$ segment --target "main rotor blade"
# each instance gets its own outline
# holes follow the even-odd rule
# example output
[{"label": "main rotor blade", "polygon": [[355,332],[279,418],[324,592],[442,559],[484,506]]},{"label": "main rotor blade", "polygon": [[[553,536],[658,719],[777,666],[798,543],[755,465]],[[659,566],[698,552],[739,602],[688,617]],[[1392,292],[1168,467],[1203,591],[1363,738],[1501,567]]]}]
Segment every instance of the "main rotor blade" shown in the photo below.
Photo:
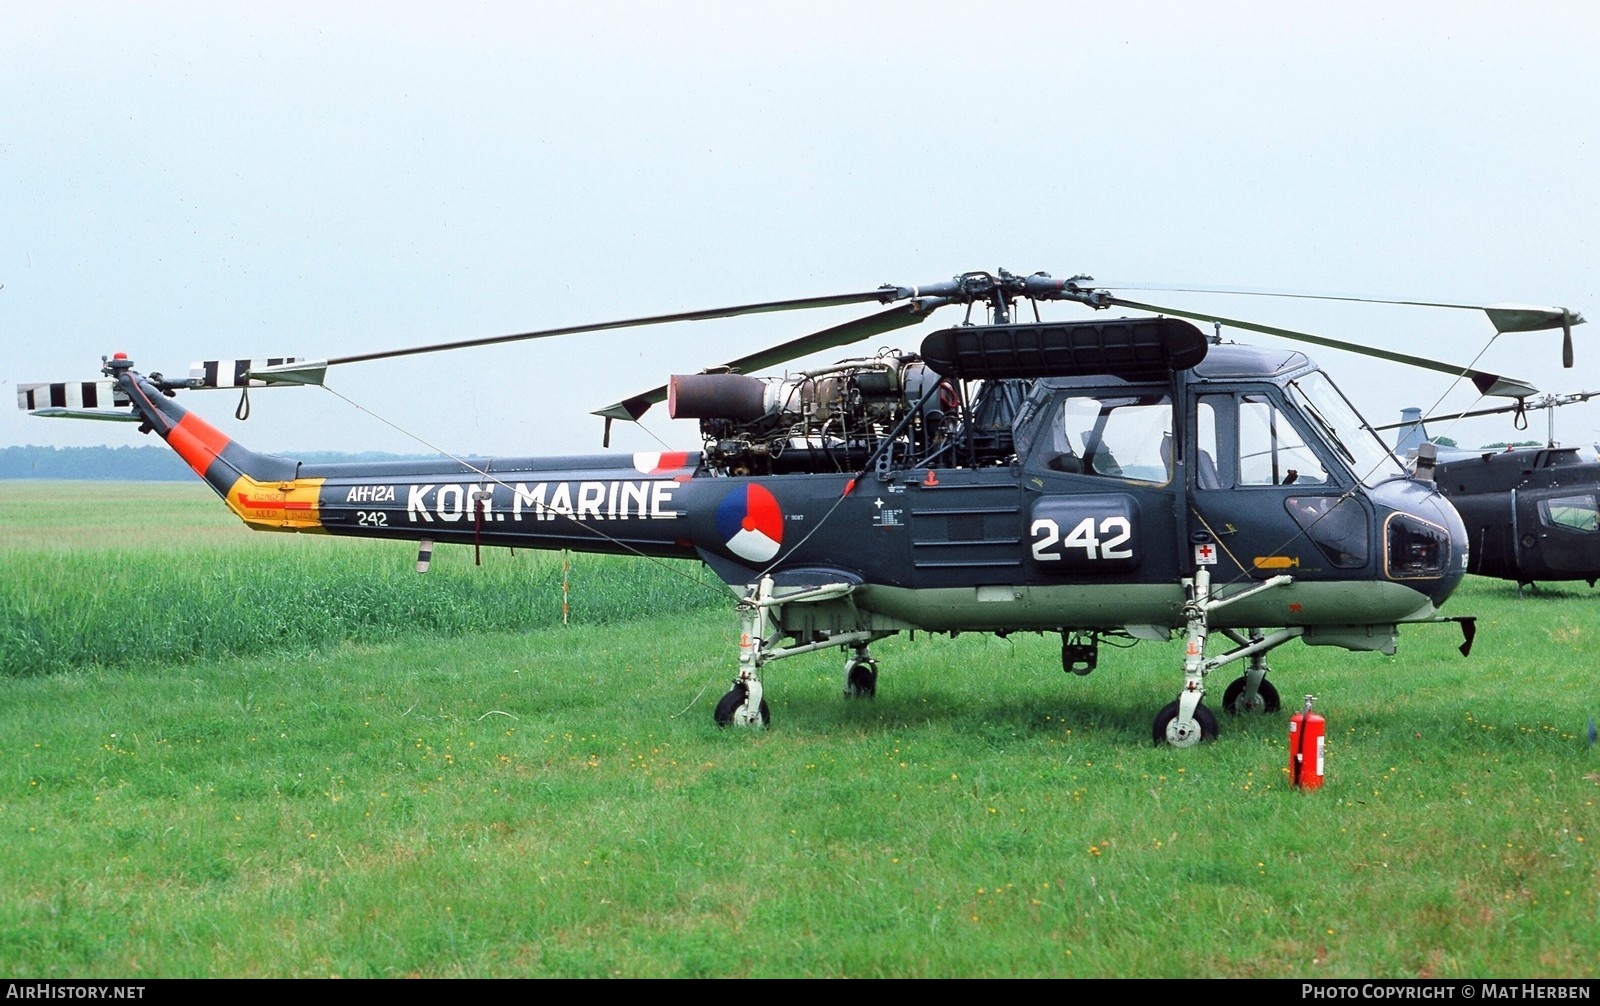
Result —
[{"label": "main rotor blade", "polygon": [[1110,302],[1129,308],[1211,322],[1369,356],[1456,376],[1468,376],[1480,394],[1516,398],[1528,397],[1539,393],[1536,388],[1520,380],[1428,359],[1365,346],[1293,330],[1202,313],[1154,305],[1113,297]]},{"label": "main rotor blade", "polygon": [[541,338],[687,321],[711,320],[753,314],[831,307],[874,301],[883,302],[897,298],[896,288],[889,288],[837,295],[764,302],[718,308],[639,317],[607,322],[570,326],[505,335],[453,341],[401,349],[330,358],[325,363],[331,365],[365,362],[450,350],[478,347]]},{"label": "main rotor blade", "polygon": [[1349,295],[1318,294],[1199,286],[1185,287],[1124,287],[1120,289],[1144,289],[1168,292],[1208,293],[1229,295],[1329,301],[1483,311],[1494,326],[1498,334],[1546,330],[1584,323],[1581,313],[1557,306],[1523,305],[1512,304],[1480,305],[1412,300],[1358,297]]},{"label": "main rotor blade", "polygon": [[[816,352],[856,342],[921,322],[934,310],[949,302],[942,299],[931,298],[917,300],[816,332],[729,362],[718,369],[742,372],[769,367]],[[643,393],[632,396],[592,413],[610,420],[636,421],[653,405],[666,400],[669,388],[664,385]]]},{"label": "main rotor blade", "polygon": [[1519,305],[1513,304],[1483,305],[1316,294],[1206,287],[1162,287],[1150,286],[1137,288],[1173,292],[1209,293],[1233,295],[1315,300],[1482,311],[1488,318],[1498,334],[1530,332],[1557,329],[1563,330],[1563,367],[1570,368],[1575,364],[1571,331],[1573,326],[1586,323],[1581,313],[1560,306]]}]

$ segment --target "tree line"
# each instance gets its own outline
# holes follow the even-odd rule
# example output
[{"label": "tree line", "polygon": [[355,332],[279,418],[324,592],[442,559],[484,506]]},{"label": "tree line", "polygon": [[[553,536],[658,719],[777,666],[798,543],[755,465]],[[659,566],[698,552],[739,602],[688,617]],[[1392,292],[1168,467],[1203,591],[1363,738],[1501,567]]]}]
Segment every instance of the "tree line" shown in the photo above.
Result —
[{"label": "tree line", "polygon": [[[165,445],[138,446],[53,447],[52,446],[0,446],[0,479],[83,480],[110,481],[186,481],[195,477],[188,465]],[[326,452],[302,452],[294,455],[299,460],[316,463],[379,460],[408,460],[426,457],[419,455],[397,455],[378,452],[348,453]]]}]

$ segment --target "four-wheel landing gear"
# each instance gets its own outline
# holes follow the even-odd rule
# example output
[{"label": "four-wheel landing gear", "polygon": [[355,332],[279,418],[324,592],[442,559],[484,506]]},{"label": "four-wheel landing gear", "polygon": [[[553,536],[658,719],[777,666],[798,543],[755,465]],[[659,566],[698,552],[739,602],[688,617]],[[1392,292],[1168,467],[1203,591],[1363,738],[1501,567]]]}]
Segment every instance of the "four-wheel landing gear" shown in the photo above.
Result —
[{"label": "four-wheel landing gear", "polygon": [[1185,681],[1177,699],[1161,709],[1153,722],[1153,743],[1182,749],[1216,738],[1218,731],[1216,716],[1200,703],[1205,694],[1204,677],[1220,666],[1248,657],[1252,660],[1248,671],[1224,690],[1223,705],[1230,714],[1276,712],[1280,704],[1276,689],[1264,679],[1268,669],[1263,654],[1301,634],[1301,629],[1284,629],[1265,637],[1252,633],[1248,638],[1223,630],[1237,647],[1222,655],[1209,659],[1204,656],[1210,615],[1225,605],[1260,592],[1293,582],[1288,575],[1277,575],[1243,591],[1220,599],[1212,597],[1209,570],[1201,565],[1193,579],[1185,583],[1188,598],[1183,609],[1187,627],[1184,667]]},{"label": "four-wheel landing gear", "polygon": [[[761,691],[760,668],[770,660],[831,647],[850,648],[844,666],[844,695],[848,698],[875,698],[878,664],[868,653],[868,644],[894,632],[867,630],[844,631],[786,628],[782,616],[783,605],[848,603],[855,584],[832,583],[788,589],[776,597],[772,578],[766,576],[750,587],[738,605],[741,616],[739,671],[730,689],[719,701],[713,715],[718,726],[769,726],[772,716]],[[1203,705],[1205,677],[1219,667],[1249,657],[1249,669],[1224,690],[1221,704],[1230,715],[1277,713],[1281,705],[1277,689],[1265,678],[1269,670],[1263,655],[1304,632],[1298,628],[1282,629],[1265,637],[1252,631],[1248,637],[1226,629],[1221,630],[1236,646],[1225,654],[1207,659],[1205,653],[1210,616],[1225,605],[1293,581],[1282,574],[1220,599],[1212,595],[1209,571],[1203,566],[1186,582],[1184,684],[1176,699],[1159,710],[1151,731],[1154,744],[1184,749],[1218,737],[1216,714]],[[1062,668],[1074,673],[1089,673],[1097,662],[1097,638],[1063,634]],[[778,645],[787,638],[791,645]]]}]

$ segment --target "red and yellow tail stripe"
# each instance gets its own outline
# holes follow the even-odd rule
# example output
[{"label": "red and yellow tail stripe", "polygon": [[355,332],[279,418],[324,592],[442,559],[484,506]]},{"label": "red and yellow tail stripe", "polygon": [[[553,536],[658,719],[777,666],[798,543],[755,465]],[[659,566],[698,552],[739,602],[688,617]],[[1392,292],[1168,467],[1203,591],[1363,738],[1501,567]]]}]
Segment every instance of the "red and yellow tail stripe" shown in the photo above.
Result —
[{"label": "red and yellow tail stripe", "polygon": [[241,475],[230,488],[225,498],[230,509],[249,525],[262,530],[323,531],[319,515],[318,502],[323,479],[297,479],[287,482],[263,483]]},{"label": "red and yellow tail stripe", "polygon": [[244,471],[250,453],[193,413],[187,413],[166,431],[167,442],[194,471],[208,482],[224,499],[230,509],[248,525],[262,530],[308,531],[322,530],[319,512],[319,497],[324,478],[262,481],[252,477]]}]

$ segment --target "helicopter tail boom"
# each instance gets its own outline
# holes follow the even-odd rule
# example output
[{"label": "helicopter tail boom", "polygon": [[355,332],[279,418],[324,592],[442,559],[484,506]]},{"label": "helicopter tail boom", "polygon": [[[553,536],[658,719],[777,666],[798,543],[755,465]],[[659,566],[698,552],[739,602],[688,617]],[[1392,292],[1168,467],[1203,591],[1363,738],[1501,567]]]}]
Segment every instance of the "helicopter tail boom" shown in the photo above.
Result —
[{"label": "helicopter tail boom", "polygon": [[108,361],[109,387],[96,397],[128,408],[115,414],[140,423],[143,430],[157,433],[251,529],[526,548],[693,558],[697,554],[688,536],[684,497],[693,493],[686,485],[702,461],[698,452],[667,452],[577,457],[412,460],[391,462],[311,463],[252,451],[173,400],[160,378],[138,374],[124,357]]},{"label": "helicopter tail boom", "polygon": [[168,397],[149,379],[132,370],[129,360],[111,360],[108,369],[113,373],[118,393],[132,406],[145,427],[157,433],[215,491],[238,517],[251,527],[266,530],[313,531],[322,530],[317,508],[323,478],[299,478],[299,462],[251,451]]}]

